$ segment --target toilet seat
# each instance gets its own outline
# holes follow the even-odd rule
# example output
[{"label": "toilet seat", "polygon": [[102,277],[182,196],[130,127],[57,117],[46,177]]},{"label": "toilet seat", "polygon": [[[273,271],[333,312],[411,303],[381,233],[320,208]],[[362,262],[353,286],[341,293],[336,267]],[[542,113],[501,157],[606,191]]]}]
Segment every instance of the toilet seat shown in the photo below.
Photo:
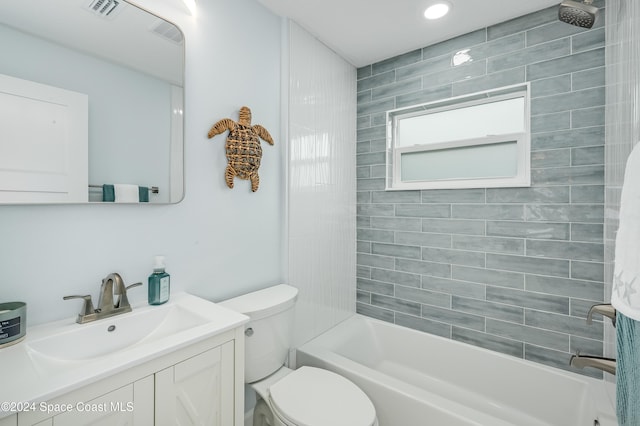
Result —
[{"label": "toilet seat", "polygon": [[274,413],[287,423],[299,426],[317,426],[321,425],[344,426],[371,426],[376,424],[376,417],[375,408],[365,393],[353,383],[340,375],[327,370],[304,366],[290,373],[269,388],[269,397]]}]

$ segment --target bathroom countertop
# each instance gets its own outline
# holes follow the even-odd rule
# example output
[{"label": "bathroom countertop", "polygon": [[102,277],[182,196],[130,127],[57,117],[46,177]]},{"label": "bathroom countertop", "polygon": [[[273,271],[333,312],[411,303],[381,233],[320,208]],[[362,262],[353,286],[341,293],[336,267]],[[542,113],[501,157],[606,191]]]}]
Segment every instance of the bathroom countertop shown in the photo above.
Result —
[{"label": "bathroom countertop", "polygon": [[[168,303],[159,306],[171,309],[176,306],[180,309],[188,308],[190,312],[196,312],[202,319],[202,323],[173,332],[170,331],[149,341],[146,337],[132,344],[109,353],[78,360],[58,359],[44,355],[33,349],[32,344],[40,339],[76,331],[80,327],[84,327],[100,323],[105,326],[135,313],[142,315],[159,308],[148,305],[133,306],[132,312],[84,324],[75,324],[75,317],[28,328],[25,339],[16,344],[0,349],[0,365],[2,365],[2,385],[0,389],[0,418],[13,414],[20,405],[26,403],[37,408],[39,404],[105,378],[179,349],[230,330],[242,325],[248,321],[248,317],[201,298],[184,293],[174,293]],[[130,321],[135,324],[136,320]]]}]

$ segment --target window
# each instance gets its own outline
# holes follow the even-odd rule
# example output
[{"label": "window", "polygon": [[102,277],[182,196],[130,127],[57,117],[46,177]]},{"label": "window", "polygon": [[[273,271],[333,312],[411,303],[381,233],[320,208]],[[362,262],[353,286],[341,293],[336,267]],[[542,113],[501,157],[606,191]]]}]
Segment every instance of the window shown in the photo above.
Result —
[{"label": "window", "polygon": [[506,187],[530,186],[529,84],[515,86],[394,110],[387,112],[387,190],[455,188]]}]

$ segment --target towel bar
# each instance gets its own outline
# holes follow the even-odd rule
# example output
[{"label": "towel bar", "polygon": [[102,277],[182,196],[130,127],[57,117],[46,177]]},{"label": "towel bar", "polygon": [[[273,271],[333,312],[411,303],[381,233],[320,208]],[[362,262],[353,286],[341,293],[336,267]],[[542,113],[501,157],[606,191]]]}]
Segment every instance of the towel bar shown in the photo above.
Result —
[{"label": "towel bar", "polygon": [[[148,187],[149,191],[155,194],[158,194],[159,192],[159,187],[155,186],[151,186],[153,187]],[[103,185],[98,185],[88,184],[89,188],[103,189]]]}]

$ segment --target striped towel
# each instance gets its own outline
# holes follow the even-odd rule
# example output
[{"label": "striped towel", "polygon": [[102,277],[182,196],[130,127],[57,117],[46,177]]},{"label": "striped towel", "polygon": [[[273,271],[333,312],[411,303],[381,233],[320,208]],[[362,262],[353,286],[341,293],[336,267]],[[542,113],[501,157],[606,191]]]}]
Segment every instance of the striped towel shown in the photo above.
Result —
[{"label": "striped towel", "polygon": [[616,399],[618,424],[621,426],[640,426],[640,323],[626,316],[618,310],[616,319],[617,349],[616,388]]}]

